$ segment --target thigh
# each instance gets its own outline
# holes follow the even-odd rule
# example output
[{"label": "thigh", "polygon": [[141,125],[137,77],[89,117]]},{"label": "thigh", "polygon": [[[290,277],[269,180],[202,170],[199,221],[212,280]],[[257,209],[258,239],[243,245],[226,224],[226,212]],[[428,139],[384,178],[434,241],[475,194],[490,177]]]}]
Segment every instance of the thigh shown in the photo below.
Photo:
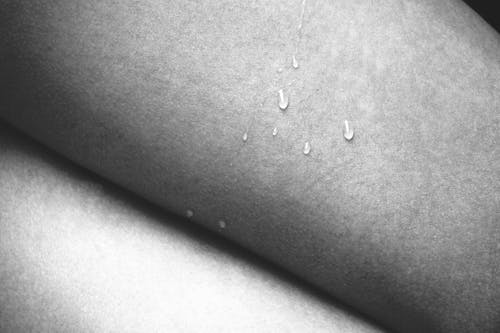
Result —
[{"label": "thigh", "polygon": [[[459,1],[306,1],[303,16],[301,1],[235,2],[150,1],[54,1],[50,2],[10,1],[14,16],[1,22],[7,33],[0,36],[0,44],[7,49],[8,61],[0,64],[10,75],[2,89],[2,117],[79,163],[180,215],[191,209],[196,213],[192,220],[234,240],[321,286],[327,291],[402,331],[497,331],[500,282],[498,271],[500,230],[498,222],[499,192],[499,127],[500,45],[498,35]],[[355,128],[354,140],[346,141],[341,134],[345,119]],[[278,91],[282,89],[290,104],[282,111],[278,104]],[[291,66],[294,54],[300,66]]]},{"label": "thigh", "polygon": [[166,214],[65,161],[0,124],[0,331],[5,332],[81,332],[256,331],[381,332],[375,326],[331,300],[319,296],[309,288],[215,237],[185,226],[186,220]]}]

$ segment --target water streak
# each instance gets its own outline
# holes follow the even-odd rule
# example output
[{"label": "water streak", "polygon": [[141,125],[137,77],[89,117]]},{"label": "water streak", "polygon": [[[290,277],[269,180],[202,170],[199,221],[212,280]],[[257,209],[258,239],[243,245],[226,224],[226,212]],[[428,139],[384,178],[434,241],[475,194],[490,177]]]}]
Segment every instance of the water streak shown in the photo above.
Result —
[{"label": "water streak", "polygon": [[284,95],[283,89],[280,89],[278,92],[278,105],[281,110],[284,111],[287,109],[289,103],[288,99],[289,98]]},{"label": "water streak", "polygon": [[292,66],[294,69],[298,69],[299,68],[299,64],[297,60],[295,53],[292,57]]},{"label": "water streak", "polygon": [[352,127],[349,126],[349,122],[346,120],[344,121],[343,134],[344,138],[348,141],[352,140],[354,136],[354,132],[352,128]]}]

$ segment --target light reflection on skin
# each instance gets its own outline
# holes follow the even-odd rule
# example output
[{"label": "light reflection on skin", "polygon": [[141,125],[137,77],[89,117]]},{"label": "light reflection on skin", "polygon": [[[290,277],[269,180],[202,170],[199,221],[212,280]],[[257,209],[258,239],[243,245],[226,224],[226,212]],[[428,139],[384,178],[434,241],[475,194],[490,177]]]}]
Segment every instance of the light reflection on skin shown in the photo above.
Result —
[{"label": "light reflection on skin", "polygon": [[38,146],[26,148],[10,131],[0,131],[0,184],[0,268],[0,330],[5,331],[22,331],[34,327],[38,331],[122,331],[124,327],[131,332],[180,331],[226,331],[236,328],[240,331],[281,331],[376,332],[369,325],[333,305],[310,294],[302,288],[232,253],[226,253],[227,248],[212,244],[215,240],[208,236],[199,237],[177,226],[178,222],[168,223],[169,217],[149,212],[145,206],[88,176],[60,161],[47,158]]}]

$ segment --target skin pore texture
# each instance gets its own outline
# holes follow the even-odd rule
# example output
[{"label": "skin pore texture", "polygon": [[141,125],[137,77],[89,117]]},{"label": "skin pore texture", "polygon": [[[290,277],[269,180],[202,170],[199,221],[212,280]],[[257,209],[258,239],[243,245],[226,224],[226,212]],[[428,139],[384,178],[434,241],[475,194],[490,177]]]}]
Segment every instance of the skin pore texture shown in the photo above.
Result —
[{"label": "skin pore texture", "polygon": [[0,332],[153,332],[271,332],[298,331],[302,332],[375,333],[381,331],[340,306],[305,287],[297,281],[212,235],[178,217],[168,215],[46,151],[0,123]]},{"label": "skin pore texture", "polygon": [[[81,165],[177,214],[194,211],[193,221],[231,239],[278,264],[392,328],[404,332],[494,332],[500,330],[500,165],[499,140],[500,40],[498,34],[460,1],[306,1],[302,31],[298,34],[302,2],[156,1],[2,1],[0,49],[2,78],[0,117]],[[277,90],[284,89],[290,104],[284,113],[278,109]],[[341,128],[347,118],[355,132],[354,140],[345,142]],[[291,60],[297,46],[298,69],[291,68]],[[305,141],[312,145],[309,155],[302,154]],[[272,132],[275,126],[280,130],[274,138]]]}]

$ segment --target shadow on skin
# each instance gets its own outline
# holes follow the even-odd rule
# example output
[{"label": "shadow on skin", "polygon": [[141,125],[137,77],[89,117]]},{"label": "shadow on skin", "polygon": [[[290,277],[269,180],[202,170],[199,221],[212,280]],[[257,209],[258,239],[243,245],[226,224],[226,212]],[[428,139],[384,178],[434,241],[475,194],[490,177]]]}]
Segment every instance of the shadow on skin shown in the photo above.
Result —
[{"label": "shadow on skin", "polygon": [[[178,1],[179,8],[165,7],[165,2],[123,3],[94,1],[85,4],[89,10],[79,10],[78,2],[59,1],[41,4],[13,1],[13,24],[2,22],[9,29],[0,41],[12,57],[0,64],[12,70],[0,92],[11,105],[1,116],[71,160],[180,215],[189,207],[205,219],[194,221],[216,230],[218,218],[227,220],[226,236],[314,282],[337,297],[403,331],[424,331],[423,322],[438,331],[493,331],[498,313],[497,245],[498,235],[495,170],[497,130],[498,37],[455,1],[319,2],[309,22],[310,71],[299,71],[312,98],[302,104],[309,113],[293,112],[293,101],[282,127],[289,123],[289,136],[283,128],[275,140],[250,132],[248,142],[236,159],[248,113],[234,110],[252,110],[255,96],[270,93],[276,83],[273,68],[282,53],[281,42],[287,38],[287,25],[298,17],[283,0],[277,12],[268,7],[210,5],[221,28],[214,34],[204,12],[190,10]],[[337,125],[346,118],[340,113],[324,117],[332,108],[352,112],[357,135],[351,146],[333,143]],[[254,122],[254,129],[272,129],[279,114],[266,112]],[[328,90],[313,90],[328,85],[345,88],[343,93],[331,101]],[[311,135],[312,154],[305,159],[300,150]],[[253,35],[254,44],[241,44],[241,35]],[[483,129],[469,136],[472,124],[484,124]],[[254,29],[266,21],[265,30]],[[325,62],[333,69],[325,72]]]},{"label": "shadow on skin", "polygon": [[[0,152],[6,159],[0,165],[0,179],[5,186],[0,193],[0,197],[7,195],[2,202],[0,217],[1,234],[0,261],[6,263],[0,291],[1,304],[7,315],[16,306],[21,310],[14,316],[2,319],[3,327],[15,330],[17,316],[26,316],[26,307],[42,301],[43,308],[53,309],[49,319],[38,312],[21,325],[31,325],[41,331],[68,329],[74,330],[76,322],[80,330],[106,330],[119,328],[126,324],[132,329],[148,327],[147,323],[133,323],[134,311],[126,307],[132,303],[117,304],[110,317],[115,319],[114,323],[95,321],[105,315],[107,306],[98,302],[109,301],[109,294],[123,287],[125,296],[132,285],[115,286],[124,282],[120,276],[113,281],[115,267],[119,273],[131,261],[136,260],[137,249],[145,251],[139,259],[156,264],[165,262],[166,258],[174,276],[178,275],[179,267],[184,267],[182,262],[171,262],[168,246],[189,247],[184,261],[208,260],[208,264],[200,262],[200,267],[208,267],[207,277],[210,282],[213,267],[219,270],[217,276],[228,274],[228,294],[240,293],[248,304],[259,304],[252,291],[255,283],[245,277],[264,279],[264,294],[270,285],[279,291],[283,290],[293,302],[283,306],[308,310],[314,309],[309,303],[319,304],[319,311],[299,320],[305,322],[312,320],[326,309],[327,323],[338,320],[343,333],[348,326],[355,332],[379,331],[372,325],[364,324],[364,319],[352,309],[339,303],[310,285],[270,263],[250,253],[239,246],[199,227],[183,218],[171,214],[73,164],[26,138],[5,124],[0,123]],[[74,281],[74,273],[66,273],[74,258],[64,259],[67,255],[71,256],[77,252],[78,263],[76,269],[88,268]],[[99,267],[108,261],[113,265],[106,268],[100,281],[90,267]],[[21,305],[17,304],[13,291],[19,289],[28,295]],[[140,278],[143,273],[147,277],[151,271],[125,273],[133,277],[125,280],[130,283],[137,274],[141,283],[149,280]],[[228,318],[220,327],[227,330],[237,319]],[[88,242],[96,242],[90,248],[84,245],[79,256],[78,249],[88,236]],[[151,300],[140,302],[139,312],[147,310]],[[240,272],[244,273],[243,285],[234,285]],[[200,295],[197,302],[209,305],[213,302]],[[189,256],[189,248],[194,248],[203,255]],[[276,293],[266,295],[270,304],[276,301]],[[53,296],[61,293],[65,296],[59,305]],[[224,283],[215,282],[213,287],[208,281],[207,289],[218,288]],[[167,249],[158,252],[158,244],[166,242]],[[184,300],[167,300],[167,304],[180,303],[182,308]],[[52,239],[54,232],[70,239]],[[56,211],[51,207],[62,196],[63,202],[55,205]],[[70,247],[67,254],[63,253],[66,241]],[[121,256],[126,263],[121,264],[114,261]],[[82,309],[74,299],[84,300]],[[50,292],[50,284],[56,284],[56,291]],[[52,225],[62,215],[61,224]],[[49,297],[39,295],[48,289]],[[29,280],[33,270],[37,279]],[[116,313],[132,317],[117,318]],[[92,265],[87,258],[99,260]],[[154,315],[163,309],[151,309]],[[214,322],[208,322],[206,327],[214,327]],[[153,247],[147,252],[150,239]],[[226,295],[221,295],[223,302],[227,302]],[[182,280],[178,287],[186,287]],[[191,279],[189,270],[185,279]],[[99,219],[95,226],[95,213]],[[281,318],[280,313],[275,313],[277,319]],[[82,211],[84,219],[78,220]],[[146,295],[134,295],[140,299]],[[165,309],[167,318],[170,310]],[[31,268],[25,268],[26,261]],[[213,305],[218,306],[216,298]]]}]

